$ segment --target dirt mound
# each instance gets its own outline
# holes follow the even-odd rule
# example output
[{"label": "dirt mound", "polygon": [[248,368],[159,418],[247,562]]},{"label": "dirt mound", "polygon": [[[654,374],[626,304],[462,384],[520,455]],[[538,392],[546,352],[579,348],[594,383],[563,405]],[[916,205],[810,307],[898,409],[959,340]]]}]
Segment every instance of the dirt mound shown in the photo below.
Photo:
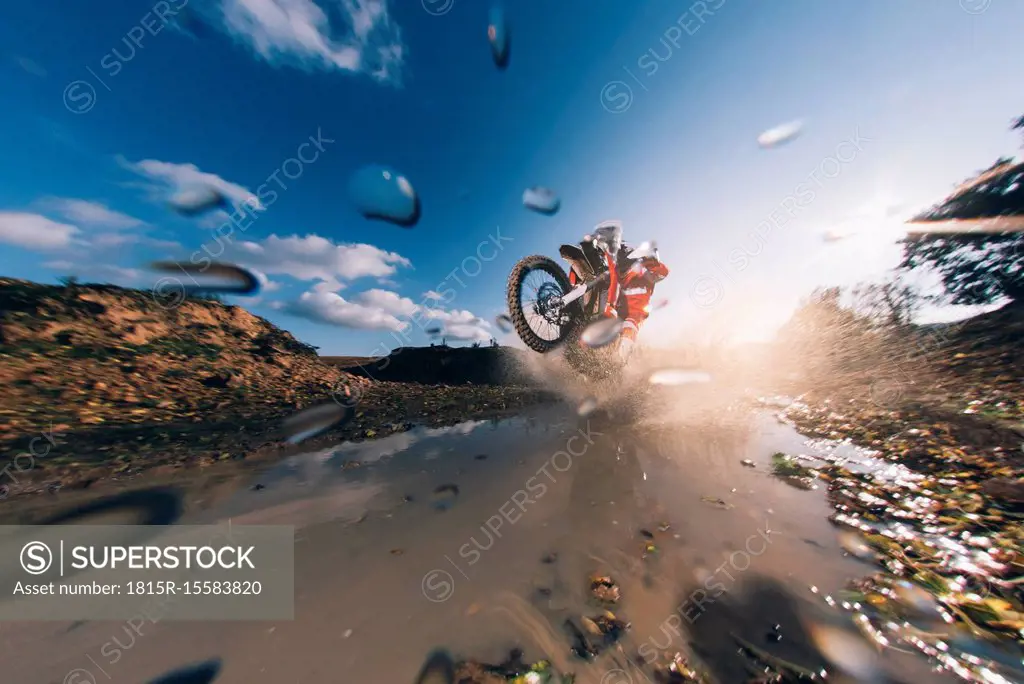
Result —
[{"label": "dirt mound", "polygon": [[359,359],[350,357],[324,357],[325,361],[361,377],[384,381],[409,382],[432,385],[522,385],[533,384],[527,374],[523,372],[527,352],[507,347],[468,347],[456,348],[436,345],[431,347],[403,347],[396,349],[387,357]]},{"label": "dirt mound", "polygon": [[313,347],[299,342],[289,333],[239,307],[201,299],[187,299],[179,303],[156,299],[150,292],[105,285],[52,286],[11,279],[0,279],[0,387],[0,441],[37,431],[85,425],[118,425],[174,421],[201,421],[224,411],[252,414],[284,406],[298,408],[329,399],[332,391],[344,381],[365,388],[373,383],[323,363]]}]

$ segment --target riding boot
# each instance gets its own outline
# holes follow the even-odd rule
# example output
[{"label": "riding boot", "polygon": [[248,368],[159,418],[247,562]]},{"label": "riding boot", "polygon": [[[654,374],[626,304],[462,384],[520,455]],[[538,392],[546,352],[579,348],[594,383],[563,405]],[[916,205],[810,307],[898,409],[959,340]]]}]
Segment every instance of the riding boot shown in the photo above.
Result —
[{"label": "riding boot", "polygon": [[638,326],[633,320],[627,319],[625,322],[619,337],[617,350],[620,361],[623,365],[627,363],[632,352],[638,331]]},{"label": "riding boot", "polygon": [[622,337],[619,339],[618,350],[617,349],[620,362],[624,365],[627,363],[631,354],[634,342],[631,338],[626,337]]}]

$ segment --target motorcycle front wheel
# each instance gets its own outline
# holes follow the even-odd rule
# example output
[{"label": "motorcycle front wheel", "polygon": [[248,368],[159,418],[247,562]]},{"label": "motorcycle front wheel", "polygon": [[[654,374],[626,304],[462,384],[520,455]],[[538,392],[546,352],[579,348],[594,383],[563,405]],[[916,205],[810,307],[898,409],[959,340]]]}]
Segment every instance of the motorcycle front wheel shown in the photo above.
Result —
[{"label": "motorcycle front wheel", "polygon": [[558,263],[546,256],[534,255],[520,260],[510,274],[507,285],[507,301],[509,313],[518,336],[530,349],[539,353],[547,353],[578,335],[583,323],[579,299],[563,307],[557,301],[572,288],[567,275]]}]

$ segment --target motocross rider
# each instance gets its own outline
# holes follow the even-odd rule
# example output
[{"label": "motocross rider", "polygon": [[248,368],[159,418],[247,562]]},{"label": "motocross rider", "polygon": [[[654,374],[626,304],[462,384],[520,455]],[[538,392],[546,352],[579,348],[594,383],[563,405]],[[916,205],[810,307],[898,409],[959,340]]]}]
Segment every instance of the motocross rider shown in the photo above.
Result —
[{"label": "motocross rider", "polygon": [[604,242],[616,255],[619,279],[617,311],[624,324],[619,336],[617,351],[621,362],[627,362],[632,352],[640,328],[649,316],[651,299],[656,284],[669,275],[669,269],[660,260],[657,247],[652,243],[646,243],[636,250],[631,250],[622,240],[622,224],[618,221],[606,221],[596,227],[593,234]]}]

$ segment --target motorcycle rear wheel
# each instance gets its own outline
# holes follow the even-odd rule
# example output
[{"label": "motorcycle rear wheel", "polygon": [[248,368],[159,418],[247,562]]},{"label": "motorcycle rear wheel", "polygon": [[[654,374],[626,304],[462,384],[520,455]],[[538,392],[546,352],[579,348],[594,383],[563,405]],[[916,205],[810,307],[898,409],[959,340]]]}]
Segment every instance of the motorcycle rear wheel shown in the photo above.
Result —
[{"label": "motorcycle rear wheel", "polygon": [[[519,261],[510,274],[506,289],[508,310],[517,334],[527,347],[538,353],[546,353],[557,348],[567,341],[577,339],[583,325],[582,312],[578,300],[571,303],[562,311],[549,313],[550,317],[559,317],[562,321],[557,325],[548,320],[546,323],[556,329],[554,336],[541,336],[531,323],[539,314],[536,310],[524,311],[523,288],[531,274],[538,272],[549,275],[559,291],[557,297],[568,293],[572,288],[567,275],[560,265],[549,257],[534,254]],[[556,295],[554,287],[550,287],[544,296],[551,297]],[[539,294],[537,303],[542,299]]]}]

